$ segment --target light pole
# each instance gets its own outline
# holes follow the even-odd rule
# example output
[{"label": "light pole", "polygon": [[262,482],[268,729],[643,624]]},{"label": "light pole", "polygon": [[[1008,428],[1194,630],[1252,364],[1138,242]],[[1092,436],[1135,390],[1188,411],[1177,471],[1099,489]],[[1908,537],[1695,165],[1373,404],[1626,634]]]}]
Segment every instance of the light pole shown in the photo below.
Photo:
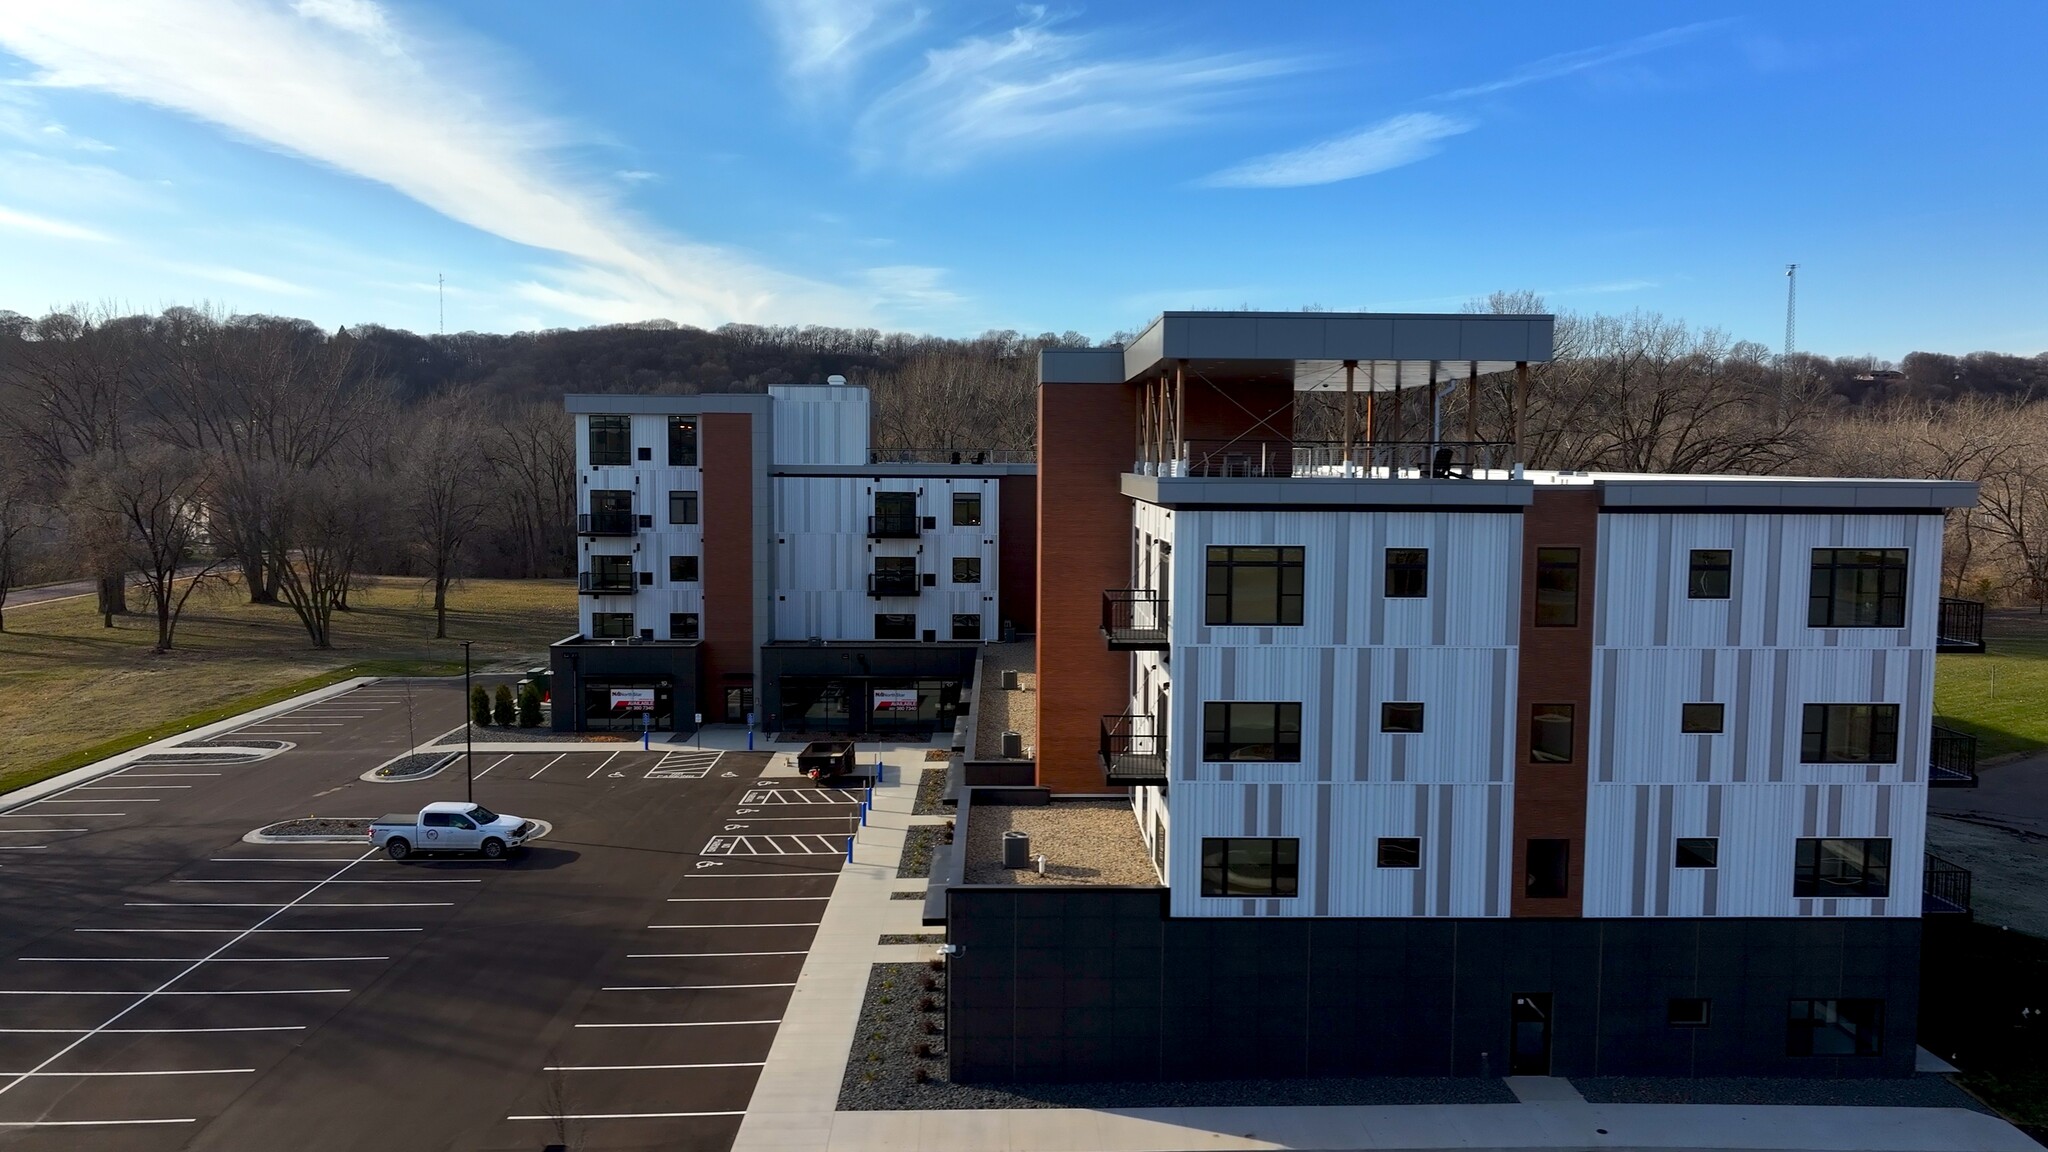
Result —
[{"label": "light pole", "polygon": [[461,643],[464,651],[464,681],[465,687],[463,703],[465,714],[465,775],[467,800],[473,804],[473,736],[474,718],[472,702],[470,649],[472,641],[465,640]]}]

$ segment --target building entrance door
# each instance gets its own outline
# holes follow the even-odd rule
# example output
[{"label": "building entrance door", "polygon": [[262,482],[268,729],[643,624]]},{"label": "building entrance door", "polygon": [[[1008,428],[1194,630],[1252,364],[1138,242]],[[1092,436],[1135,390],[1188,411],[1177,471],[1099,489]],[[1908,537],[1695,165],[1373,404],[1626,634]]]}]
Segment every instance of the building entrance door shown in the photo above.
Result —
[{"label": "building entrance door", "polygon": [[1509,1075],[1550,1076],[1552,995],[1548,993],[1524,993],[1514,995],[1511,1019],[1512,1030]]}]

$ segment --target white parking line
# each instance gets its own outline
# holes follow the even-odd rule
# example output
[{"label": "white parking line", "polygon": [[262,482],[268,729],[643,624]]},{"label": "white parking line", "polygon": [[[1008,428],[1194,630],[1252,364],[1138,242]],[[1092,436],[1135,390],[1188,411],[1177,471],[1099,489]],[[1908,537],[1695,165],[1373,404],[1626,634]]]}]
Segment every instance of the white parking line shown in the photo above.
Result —
[{"label": "white parking line", "polygon": [[[309,862],[326,863],[342,863],[351,862],[355,858],[315,858],[279,856],[209,858],[208,862],[305,863]],[[376,863],[383,862],[374,859],[364,863]]]},{"label": "white parking line", "polygon": [[15,850],[25,851],[34,850],[45,850],[50,846],[46,845],[5,845],[0,847],[0,851]]},{"label": "white parking line", "polygon": [[424,931],[422,927],[391,927],[387,928],[319,928],[297,929],[257,929],[241,930],[226,928],[74,928],[74,932],[100,934],[232,934],[242,930],[249,934],[314,934],[337,933],[391,933]]},{"label": "white parking line", "polygon": [[[103,803],[99,799],[92,798],[75,800],[57,799],[40,799],[27,802],[21,806],[25,807],[29,804]],[[161,802],[161,798],[118,798],[126,802]]]},{"label": "white parking line", "polygon": [[807,955],[805,950],[785,951],[694,953],[655,953],[627,954],[627,958],[702,958]]},{"label": "white parking line", "polygon": [[782,1021],[778,1018],[763,1020],[719,1021],[701,1022],[635,1022],[613,1023],[579,1023],[572,1026],[578,1028],[658,1028],[691,1027],[754,1026],[779,1025]]},{"label": "white parking line", "polygon": [[[336,884],[480,884],[482,879],[363,879],[327,881]],[[188,884],[271,883],[305,883],[304,878],[229,878],[225,879],[176,879],[171,883]]]},{"label": "white parking line", "polygon": [[820,922],[790,922],[784,923],[703,924],[651,924],[646,927],[650,929],[741,929],[793,927],[815,927]]},{"label": "white parking line", "polygon": [[254,1068],[219,1068],[215,1069],[169,1070],[27,1072],[20,1073],[0,1072],[0,1076],[81,1078],[86,1077],[116,1077],[245,1074],[254,1073]]},{"label": "white parking line", "polygon": [[[137,907],[220,907],[281,908],[295,906],[288,903],[266,902],[127,902],[122,906]],[[348,907],[369,908],[392,907],[452,907],[454,902],[302,902],[295,905],[302,908],[335,908]]]},{"label": "white parking line", "polygon": [[81,1028],[0,1028],[0,1034],[57,1034],[80,1035],[95,1032],[102,1035],[130,1035],[257,1032],[306,1030],[306,1025],[279,1025],[275,1026],[250,1026],[132,1029],[106,1028],[96,1030]]},{"label": "white parking line", "polygon": [[512,759],[514,754],[506,754],[498,760],[476,774],[476,778],[480,778],[488,774],[491,770],[507,761]]},{"label": "white parking line", "polygon": [[639,986],[610,986],[600,987],[601,991],[646,991],[669,990],[723,990],[794,987],[794,982],[775,983],[722,984],[712,985],[661,985]]},{"label": "white parking line", "polygon": [[197,1123],[196,1118],[164,1118],[154,1119],[76,1120],[72,1121],[0,1121],[0,1128],[80,1127],[105,1126],[154,1125]]},{"label": "white parking line", "polygon": [[565,757],[569,753],[561,753],[544,765],[538,770],[528,779],[534,779]]},{"label": "white parking line", "polygon": [[604,761],[599,764],[585,779],[590,779],[594,778],[610,764],[621,752],[615,751]]},{"label": "white parking line", "polygon": [[[12,990],[0,989],[0,996],[35,996],[44,995],[67,996],[133,996],[147,998],[154,996],[177,996],[194,997],[219,995],[226,996],[249,996],[315,994],[346,994],[352,990],[344,988],[305,988],[300,989],[196,991],[74,990]],[[34,1073],[0,1073],[17,1077],[16,1081]],[[44,1063],[49,1063],[65,1053],[61,1052]]]},{"label": "white parking line", "polygon": [[748,1067],[764,1067],[766,1062],[726,1062],[720,1063],[656,1064],[572,1066],[546,1066],[541,1070],[550,1072],[591,1071],[658,1070],[698,1069]]},{"label": "white parking line", "polygon": [[48,828],[26,829],[0,828],[0,835],[13,834],[32,834],[55,833],[84,832],[91,831],[86,828]]},{"label": "white parking line", "polygon": [[837,877],[837,873],[831,872],[744,873],[704,872],[687,874],[683,879],[709,880],[743,878],[810,879]]},{"label": "white parking line", "polygon": [[[208,959],[204,957],[51,957],[27,956],[16,958],[20,962],[87,963],[189,963]],[[211,961],[217,963],[273,963],[379,961],[390,960],[389,956],[329,956],[325,957],[220,957]]]},{"label": "white parking line", "polygon": [[88,784],[80,786],[80,790],[188,790],[194,787],[189,785],[159,786],[145,785]]},{"label": "white parking line", "polygon": [[797,897],[763,897],[741,898],[668,898],[666,902],[750,902],[807,901],[828,901],[832,898],[828,896],[801,896]]},{"label": "white parking line", "polygon": [[0,813],[0,819],[18,819],[49,818],[54,815],[60,815],[72,818],[101,817],[121,817],[127,814],[118,812],[78,812],[74,811],[60,814],[12,813]]},{"label": "white parking line", "polygon": [[124,772],[116,774],[129,778],[174,778],[197,777],[220,777],[223,773],[130,773]]},{"label": "white parking line", "polygon": [[670,1118],[717,1117],[744,1116],[745,1111],[705,1111],[701,1112],[669,1112],[578,1114],[512,1115],[506,1118],[510,1121],[546,1121]]}]

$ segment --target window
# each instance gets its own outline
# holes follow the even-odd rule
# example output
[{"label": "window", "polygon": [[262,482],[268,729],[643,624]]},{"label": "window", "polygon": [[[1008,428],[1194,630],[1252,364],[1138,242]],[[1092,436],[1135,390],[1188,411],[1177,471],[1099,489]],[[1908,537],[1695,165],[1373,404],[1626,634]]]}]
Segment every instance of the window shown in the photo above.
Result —
[{"label": "window", "polygon": [[1907,556],[1906,549],[1816,549],[1812,551],[1809,609],[1809,627],[1872,627],[1895,628],[1904,626]]},{"label": "window", "polygon": [[1890,839],[1837,839],[1801,838],[1796,842],[1794,896],[1827,898],[1844,897],[1882,898],[1888,896],[1891,843]]},{"label": "window", "polygon": [[696,640],[700,638],[699,613],[671,613],[669,617],[669,639],[674,640]]},{"label": "window", "polygon": [[1260,761],[1298,762],[1300,758],[1300,703],[1209,702],[1204,704],[1204,760],[1214,762]]},{"label": "window", "polygon": [[1418,733],[1423,731],[1424,705],[1419,702],[1384,702],[1381,707],[1381,731],[1392,733]]},{"label": "window", "polygon": [[669,503],[669,523],[673,525],[693,525],[698,523],[699,518],[698,495],[697,491],[670,491],[668,495]]},{"label": "window", "polygon": [[957,557],[952,562],[952,579],[955,584],[979,584],[981,580],[981,559],[977,557]]},{"label": "window", "polygon": [[902,613],[876,613],[875,618],[875,638],[879,640],[912,640],[916,638],[916,618],[914,614]]},{"label": "window", "polygon": [[1388,598],[1422,598],[1428,595],[1428,549],[1404,549],[1388,548],[1385,555],[1384,595]]},{"label": "window", "polygon": [[1730,595],[1732,551],[1723,549],[1695,549],[1690,552],[1688,584],[1688,597],[1692,599],[1728,599]]},{"label": "window", "polygon": [[1537,763],[1571,763],[1574,756],[1574,704],[1532,704],[1530,708],[1529,741],[1529,761]]},{"label": "window", "polygon": [[1681,728],[1682,733],[1721,733],[1724,729],[1724,705],[1720,703],[1687,703],[1682,705]]},{"label": "window", "polygon": [[1675,842],[1674,867],[1680,869],[1711,869],[1717,867],[1718,851],[1718,838],[1678,838]]},{"label": "window", "polygon": [[1296,626],[1302,624],[1304,564],[1304,550],[1299,547],[1257,547],[1213,546],[1208,548],[1205,624],[1214,625],[1273,625]]},{"label": "window", "polygon": [[594,466],[626,465],[631,462],[630,439],[630,417],[625,415],[594,414],[589,416],[588,447],[588,463]]},{"label": "window", "polygon": [[694,582],[699,580],[699,558],[693,554],[689,556],[671,556],[669,560],[669,581],[674,582]]},{"label": "window", "polygon": [[954,493],[952,497],[952,523],[956,526],[979,526],[982,522],[982,496],[978,493]]},{"label": "window", "polygon": [[1704,997],[1670,998],[1667,1009],[1667,1024],[1674,1027],[1706,1027],[1710,1020],[1710,1001]]},{"label": "window", "polygon": [[917,513],[917,495],[913,492],[875,492],[874,497],[874,513],[870,535],[879,538],[915,539],[919,534],[920,528]]},{"label": "window", "polygon": [[1382,837],[1377,840],[1377,866],[1381,868],[1398,868],[1411,869],[1420,867],[1420,838],[1406,837]]},{"label": "window", "polygon": [[590,571],[590,584],[593,589],[630,589],[633,583],[632,559],[631,555],[594,555],[589,557]]},{"label": "window", "polygon": [[599,639],[621,639],[630,638],[634,633],[634,616],[630,613],[593,613],[591,637]]},{"label": "window", "polygon": [[953,614],[951,618],[952,624],[952,639],[976,641],[982,639],[981,620],[980,614]]},{"label": "window", "polygon": [[1533,623],[1539,627],[1574,627],[1578,624],[1579,548],[1538,548],[1537,554],[1536,598]]},{"label": "window", "polygon": [[1568,895],[1569,873],[1570,841],[1565,839],[1530,839],[1525,845],[1525,895],[1530,898],[1564,898]]},{"label": "window", "polygon": [[1882,1043],[1883,1001],[1874,999],[1791,1000],[1788,1007],[1787,1056],[1875,1056],[1881,1054]]},{"label": "window", "polygon": [[453,827],[453,818],[452,814],[440,812],[429,812],[421,814],[420,825],[424,827]]},{"label": "window", "polygon": [[1801,762],[1806,763],[1842,763],[1865,764],[1894,763],[1897,758],[1898,705],[1890,704],[1805,704],[1803,711]]},{"label": "window", "polygon": [[671,416],[669,420],[668,433],[668,466],[698,466],[698,433],[696,417]]},{"label": "window", "polygon": [[1264,838],[1246,839],[1204,838],[1203,843],[1202,870],[1202,896],[1294,897],[1298,888],[1298,840],[1291,838]]}]

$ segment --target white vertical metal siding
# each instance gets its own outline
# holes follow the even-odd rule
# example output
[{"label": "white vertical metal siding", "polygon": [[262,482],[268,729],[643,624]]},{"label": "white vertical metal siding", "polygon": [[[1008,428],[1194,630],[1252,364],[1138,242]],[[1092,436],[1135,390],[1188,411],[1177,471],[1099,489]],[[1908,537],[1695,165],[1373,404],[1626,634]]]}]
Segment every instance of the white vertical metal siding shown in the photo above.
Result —
[{"label": "white vertical metal siding", "polygon": [[864,386],[795,385],[771,386],[774,464],[866,465],[868,461],[870,405],[868,391]]},{"label": "white vertical metal siding", "polygon": [[[951,641],[953,613],[981,615],[983,639],[994,639],[1000,625],[999,582],[999,498],[996,478],[885,478],[826,476],[779,476],[775,478],[775,639],[873,640],[876,613],[915,612],[919,630],[933,629],[939,641]],[[917,492],[919,514],[936,522],[913,540],[870,540],[866,535],[876,492]],[[866,590],[877,556],[915,557],[919,573],[934,573],[937,582],[914,597],[872,598]],[[956,527],[952,522],[952,497],[955,492],[979,493],[982,498],[982,525]],[[982,577],[978,584],[955,584],[952,579],[952,561],[958,557],[979,557]]]}]

